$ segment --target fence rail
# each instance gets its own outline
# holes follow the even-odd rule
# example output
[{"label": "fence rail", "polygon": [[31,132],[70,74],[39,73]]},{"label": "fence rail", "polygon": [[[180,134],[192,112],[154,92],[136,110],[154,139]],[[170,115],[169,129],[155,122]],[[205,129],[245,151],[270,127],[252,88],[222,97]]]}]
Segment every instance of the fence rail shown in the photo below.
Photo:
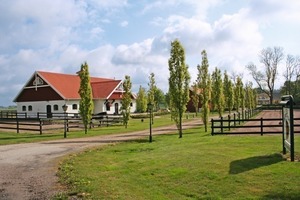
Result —
[{"label": "fence rail", "polygon": [[[67,133],[72,128],[78,128],[83,127],[81,120],[81,118],[78,113],[48,113],[44,112],[32,113],[19,112],[5,111],[0,111],[0,129],[8,129],[15,130],[18,134],[21,130],[26,131],[33,131],[38,132],[41,134],[45,131],[63,129],[66,127]],[[118,123],[123,122],[123,117],[119,115],[112,115],[105,113],[101,113],[93,116],[90,124],[90,128],[95,127],[95,125],[102,126],[109,126]]]},{"label": "fence rail", "polygon": [[[282,134],[283,128],[282,122],[282,118],[273,118],[245,119],[239,119],[233,118],[233,119],[229,117],[225,119],[225,118],[221,117],[220,119],[212,119],[211,122],[211,135],[226,134],[262,134],[260,135],[267,134]],[[294,118],[294,127],[300,127],[300,118]],[[295,128],[294,133],[300,133],[300,129],[299,128]],[[243,129],[247,129],[244,132]],[[236,130],[231,130],[234,129]]]}]

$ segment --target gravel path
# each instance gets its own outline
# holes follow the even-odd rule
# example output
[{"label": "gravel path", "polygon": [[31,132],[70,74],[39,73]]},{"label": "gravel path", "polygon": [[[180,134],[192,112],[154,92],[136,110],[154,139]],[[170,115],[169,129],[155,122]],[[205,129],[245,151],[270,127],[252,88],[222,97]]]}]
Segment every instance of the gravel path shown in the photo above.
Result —
[{"label": "gravel path", "polygon": [[[51,199],[51,197],[61,189],[58,183],[56,173],[59,161],[61,157],[72,153],[81,151],[87,148],[104,145],[111,143],[125,141],[147,136],[149,135],[149,130],[130,133],[110,135],[86,138],[74,139],[65,139],[45,142],[20,144],[0,146],[0,200],[42,200]],[[164,134],[178,131],[175,126],[168,126],[166,127],[153,129],[153,135]],[[184,124],[183,129],[200,125],[200,120],[194,120]]]}]

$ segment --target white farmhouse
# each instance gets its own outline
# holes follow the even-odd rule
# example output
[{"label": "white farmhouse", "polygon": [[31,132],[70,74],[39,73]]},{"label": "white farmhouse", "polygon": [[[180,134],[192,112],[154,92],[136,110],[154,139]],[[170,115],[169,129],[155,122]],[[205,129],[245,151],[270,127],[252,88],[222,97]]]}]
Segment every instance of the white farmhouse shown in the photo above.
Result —
[{"label": "white farmhouse", "polygon": [[[28,115],[39,112],[44,113],[60,113],[64,112],[63,108],[64,104],[68,106],[66,112],[78,114],[79,112],[79,105],[80,97],[78,92],[80,85],[80,79],[78,75],[55,73],[52,72],[36,71],[21,90],[14,100],[17,105],[17,112],[26,112]],[[120,114],[121,101],[123,92],[122,85],[122,81],[113,79],[94,77],[90,77],[91,83],[94,106],[94,114],[105,112],[108,114]],[[131,112],[136,111],[136,99],[134,94],[132,94]]]}]

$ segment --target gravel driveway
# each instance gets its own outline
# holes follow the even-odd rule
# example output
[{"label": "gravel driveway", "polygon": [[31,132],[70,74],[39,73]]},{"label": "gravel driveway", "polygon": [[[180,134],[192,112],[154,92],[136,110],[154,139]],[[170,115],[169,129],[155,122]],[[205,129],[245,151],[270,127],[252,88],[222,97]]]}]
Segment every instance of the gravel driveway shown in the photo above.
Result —
[{"label": "gravel driveway", "polygon": [[[56,193],[61,190],[56,175],[59,161],[61,157],[71,153],[78,152],[91,147],[104,145],[115,142],[119,142],[144,137],[149,135],[149,130],[142,131],[124,134],[119,134],[86,138],[74,139],[65,139],[45,142],[20,144],[0,146],[0,200],[43,200],[50,199]],[[153,129],[153,135],[169,133],[178,131],[175,126],[170,126],[166,127]],[[193,126],[200,126],[200,120],[195,120],[184,124],[184,129]]]}]

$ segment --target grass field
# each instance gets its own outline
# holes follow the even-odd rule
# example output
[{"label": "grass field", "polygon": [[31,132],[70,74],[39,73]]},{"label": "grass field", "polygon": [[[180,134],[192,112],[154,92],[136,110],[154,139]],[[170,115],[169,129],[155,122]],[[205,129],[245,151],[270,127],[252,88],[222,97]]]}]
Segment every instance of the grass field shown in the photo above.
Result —
[{"label": "grass field", "polygon": [[[86,151],[69,157],[61,165],[59,175],[61,182],[67,186],[68,190],[67,194],[58,194],[56,199],[65,199],[69,196],[76,195],[86,199],[133,199],[138,200],[155,199],[300,199],[300,162],[288,162],[280,154],[282,150],[281,136],[211,136],[200,127],[185,131],[182,139],[178,139],[177,134],[170,135],[156,136],[153,143],[149,143],[145,140],[138,140]],[[300,156],[300,136],[296,136],[296,155]]]}]

